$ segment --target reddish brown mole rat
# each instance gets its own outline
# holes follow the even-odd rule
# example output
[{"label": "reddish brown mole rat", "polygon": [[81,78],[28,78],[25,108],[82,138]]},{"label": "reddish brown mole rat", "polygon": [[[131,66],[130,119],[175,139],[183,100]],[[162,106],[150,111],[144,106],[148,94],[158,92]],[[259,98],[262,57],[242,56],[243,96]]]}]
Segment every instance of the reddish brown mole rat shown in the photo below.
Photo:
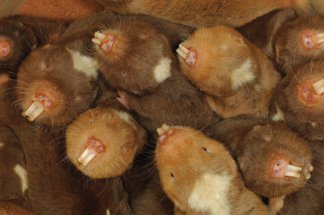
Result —
[{"label": "reddish brown mole rat", "polygon": [[241,26],[249,22],[262,15],[266,14],[271,11],[278,9],[291,7],[312,14],[324,14],[324,2],[320,0],[258,0],[260,1],[247,0],[243,2],[235,0],[229,0],[225,1],[217,0],[201,0],[198,2],[194,0],[179,1],[167,0],[158,1],[148,0],[96,0],[109,10],[121,13],[138,13],[145,14],[196,27],[208,27],[220,24],[224,24],[233,27]]},{"label": "reddish brown mole rat", "polygon": [[185,41],[179,45],[177,51],[182,71],[189,80],[201,90],[206,93],[206,98],[210,106],[213,110],[224,118],[245,114],[265,117],[268,113],[268,109],[273,90],[279,81],[279,75],[265,55],[260,50],[247,40],[238,32],[231,28],[223,26],[216,26],[218,27],[204,28],[199,29]]},{"label": "reddish brown mole rat", "polygon": [[324,130],[324,95],[323,97],[324,89],[324,61],[315,61],[301,66],[290,72],[280,83],[274,94],[270,112],[270,118],[274,121],[284,121],[287,125],[307,139],[313,141],[322,141],[324,138],[323,134]]},{"label": "reddish brown mole rat", "polygon": [[246,188],[234,160],[224,146],[219,142],[213,139],[209,138],[199,131],[188,127],[170,127],[164,124],[158,131],[160,136],[157,144],[156,153],[156,162],[160,177],[163,189],[174,203],[178,210],[185,214],[222,214],[226,215],[233,214],[269,214],[267,207],[262,202],[257,195]]}]

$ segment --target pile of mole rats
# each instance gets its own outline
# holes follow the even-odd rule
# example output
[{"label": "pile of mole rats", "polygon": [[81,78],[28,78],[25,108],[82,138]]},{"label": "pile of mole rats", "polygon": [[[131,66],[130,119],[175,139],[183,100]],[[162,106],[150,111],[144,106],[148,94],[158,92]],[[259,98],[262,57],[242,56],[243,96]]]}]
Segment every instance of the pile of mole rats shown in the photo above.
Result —
[{"label": "pile of mole rats", "polygon": [[18,15],[0,18],[0,214],[83,215],[126,215],[130,214],[149,215],[205,215],[282,214],[318,215],[323,213],[324,182],[324,2],[319,0],[287,1],[247,1],[242,4],[235,0],[183,1],[98,0],[106,9],[88,17],[73,21]]}]

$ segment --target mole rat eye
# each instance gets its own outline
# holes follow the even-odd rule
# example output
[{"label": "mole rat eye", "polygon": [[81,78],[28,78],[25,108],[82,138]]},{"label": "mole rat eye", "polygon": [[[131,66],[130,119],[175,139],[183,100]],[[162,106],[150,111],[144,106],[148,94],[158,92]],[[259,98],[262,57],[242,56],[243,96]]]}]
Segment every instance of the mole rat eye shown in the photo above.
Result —
[{"label": "mole rat eye", "polygon": [[173,179],[174,177],[173,173],[170,173],[170,175]]},{"label": "mole rat eye", "polygon": [[202,151],[203,149],[205,152],[209,152],[208,151],[206,147],[202,147]]}]

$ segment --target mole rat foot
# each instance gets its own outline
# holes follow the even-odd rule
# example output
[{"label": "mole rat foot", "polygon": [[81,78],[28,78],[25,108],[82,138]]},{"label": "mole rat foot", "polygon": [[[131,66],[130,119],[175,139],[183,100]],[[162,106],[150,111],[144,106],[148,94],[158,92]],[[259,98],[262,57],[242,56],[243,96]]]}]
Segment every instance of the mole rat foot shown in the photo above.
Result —
[{"label": "mole rat foot", "polygon": [[93,39],[92,37],[92,42],[93,42],[99,46],[105,53],[107,53],[111,52],[113,45],[115,41],[115,36],[114,36],[110,34],[105,34],[99,31],[98,31],[96,32],[95,33]]},{"label": "mole rat foot", "polygon": [[94,137],[91,137],[87,140],[86,147],[81,155],[79,156],[78,161],[82,166],[82,167],[86,167],[96,156],[104,152],[105,150],[105,146],[99,140]]},{"label": "mole rat foot", "polygon": [[32,101],[32,104],[21,114],[25,117],[31,122],[33,121],[44,112],[46,108],[51,108],[53,107],[53,103],[46,95],[39,93],[35,95]]},{"label": "mole rat foot", "polygon": [[9,41],[7,40],[9,39],[4,38],[0,38],[0,59],[3,58],[5,58],[10,54],[11,50],[11,45]]},{"label": "mole rat foot", "polygon": [[302,38],[303,44],[306,49],[315,49],[319,48],[320,49],[324,49],[324,33],[320,33],[313,31],[305,31],[302,36]]},{"label": "mole rat foot", "polygon": [[192,50],[190,50],[185,47],[181,44],[180,44],[178,49],[176,51],[180,57],[184,60],[186,64],[190,67],[194,66],[196,62],[197,57],[196,56],[196,52]]}]

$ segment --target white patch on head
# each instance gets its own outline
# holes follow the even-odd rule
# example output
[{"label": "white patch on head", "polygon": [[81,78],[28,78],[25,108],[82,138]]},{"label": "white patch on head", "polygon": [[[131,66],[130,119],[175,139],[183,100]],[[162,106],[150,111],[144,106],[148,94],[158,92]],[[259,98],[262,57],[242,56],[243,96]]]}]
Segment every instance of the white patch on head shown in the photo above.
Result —
[{"label": "white patch on head", "polygon": [[135,126],[132,120],[132,115],[131,117],[128,113],[121,111],[114,110],[114,111],[124,122],[128,123],[135,128]]},{"label": "white patch on head", "polygon": [[77,70],[83,73],[89,77],[96,78],[97,78],[98,74],[98,71],[97,71],[99,67],[98,62],[91,57],[83,55],[80,52],[72,50],[68,48],[66,50],[71,54],[73,63],[73,67]]},{"label": "white patch on head", "polygon": [[194,210],[198,212],[214,214],[230,215],[231,211],[230,204],[228,199],[229,189],[230,191],[232,177],[227,175],[217,175],[210,173],[205,173],[202,177],[197,180],[189,197],[188,202],[189,206]]},{"label": "white patch on head", "polygon": [[110,215],[110,212],[108,208],[106,211],[106,215]]},{"label": "white patch on head", "polygon": [[5,144],[0,142],[0,148],[1,148],[5,146]]},{"label": "white patch on head", "polygon": [[21,183],[21,188],[23,193],[28,189],[27,174],[27,172],[21,165],[17,164],[14,168],[14,172],[19,176]]},{"label": "white patch on head", "polygon": [[169,77],[171,76],[171,59],[169,58],[162,58],[159,62],[157,66],[155,67],[153,71],[155,80],[159,83],[161,83]]},{"label": "white patch on head", "polygon": [[254,80],[256,78],[253,72],[252,70],[251,72],[252,67],[252,63],[250,59],[247,59],[240,67],[232,71],[231,79],[232,89],[235,90],[242,86],[244,84]]},{"label": "white patch on head", "polygon": [[285,121],[284,117],[284,113],[282,111],[278,106],[276,103],[276,114],[273,115],[271,119],[273,120],[271,121]]}]

